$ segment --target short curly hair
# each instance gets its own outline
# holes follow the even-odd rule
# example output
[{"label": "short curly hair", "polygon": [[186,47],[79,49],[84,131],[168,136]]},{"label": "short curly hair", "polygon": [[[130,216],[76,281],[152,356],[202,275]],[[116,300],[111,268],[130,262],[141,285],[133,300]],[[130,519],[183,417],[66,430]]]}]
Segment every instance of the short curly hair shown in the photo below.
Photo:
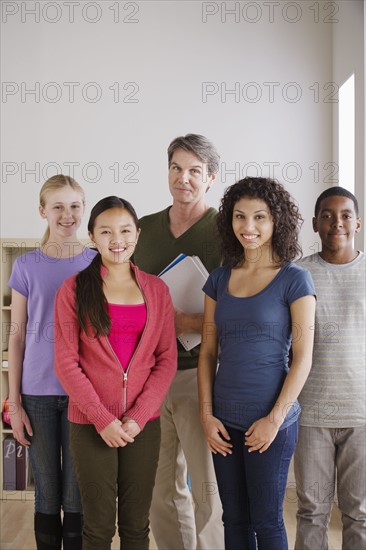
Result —
[{"label": "short curly hair", "polygon": [[299,234],[303,219],[294,200],[282,184],[275,180],[268,178],[248,176],[227,188],[221,201],[217,221],[218,230],[221,241],[223,265],[230,265],[234,267],[241,263],[245,258],[244,250],[234,233],[232,225],[234,205],[244,197],[263,200],[267,204],[274,223],[274,230],[272,238],[273,255],[279,258],[281,265],[302,255],[301,247],[299,243]]},{"label": "short curly hair", "polygon": [[335,187],[328,188],[322,192],[316,200],[314,216],[317,217],[321,209],[321,202],[325,199],[331,196],[342,196],[348,198],[352,200],[354,204],[355,213],[357,218],[359,217],[359,209],[358,202],[354,194],[344,188],[340,186],[333,186]]}]

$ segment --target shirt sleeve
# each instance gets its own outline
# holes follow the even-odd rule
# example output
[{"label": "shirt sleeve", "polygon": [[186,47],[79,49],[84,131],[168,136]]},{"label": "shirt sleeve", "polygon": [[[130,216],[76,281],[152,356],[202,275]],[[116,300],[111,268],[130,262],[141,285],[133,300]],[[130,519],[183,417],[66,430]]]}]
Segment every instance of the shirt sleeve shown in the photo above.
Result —
[{"label": "shirt sleeve", "polygon": [[218,267],[212,271],[202,289],[204,293],[214,300],[217,301],[221,294],[226,291],[231,272],[231,269],[227,267]]},{"label": "shirt sleeve", "polygon": [[315,289],[311,274],[309,271],[299,266],[295,266],[296,271],[290,281],[287,294],[287,301],[290,306],[296,300],[305,296],[312,295],[316,296]]},{"label": "shirt sleeve", "polygon": [[9,287],[13,289],[21,294],[27,298],[28,298],[29,294],[29,287],[26,275],[18,257],[13,266],[12,272],[10,278],[8,282]]},{"label": "shirt sleeve", "polygon": [[202,289],[204,293],[214,300],[217,301],[217,270],[215,269],[209,276],[205,284]]}]

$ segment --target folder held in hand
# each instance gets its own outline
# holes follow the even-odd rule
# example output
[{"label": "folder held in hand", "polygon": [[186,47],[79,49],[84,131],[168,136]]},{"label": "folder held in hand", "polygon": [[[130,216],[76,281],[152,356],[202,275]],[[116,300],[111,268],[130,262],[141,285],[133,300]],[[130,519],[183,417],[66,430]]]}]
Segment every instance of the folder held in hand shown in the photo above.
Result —
[{"label": "folder held in hand", "polygon": [[[184,254],[180,254],[159,275],[169,288],[173,303],[173,305],[188,314],[203,313],[204,307],[204,294],[202,290],[209,274],[205,267],[198,256],[187,256]],[[201,333],[192,333],[179,334],[178,339],[187,351],[201,343]]]}]

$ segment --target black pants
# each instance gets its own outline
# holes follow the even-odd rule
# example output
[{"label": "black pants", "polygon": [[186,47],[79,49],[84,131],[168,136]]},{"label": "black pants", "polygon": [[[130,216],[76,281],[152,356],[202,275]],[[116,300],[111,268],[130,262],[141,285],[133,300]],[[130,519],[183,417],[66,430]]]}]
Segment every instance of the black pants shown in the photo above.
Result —
[{"label": "black pants", "polygon": [[118,530],[124,550],[149,550],[149,514],[159,454],[160,440],[160,418],[147,423],[143,431],[136,437],[134,442],[122,448],[110,448],[96,431],[93,425],[70,424],[70,445],[81,495],[84,515],[83,538],[83,550],[110,550],[113,537],[115,533],[116,515],[116,499],[118,495]]}]

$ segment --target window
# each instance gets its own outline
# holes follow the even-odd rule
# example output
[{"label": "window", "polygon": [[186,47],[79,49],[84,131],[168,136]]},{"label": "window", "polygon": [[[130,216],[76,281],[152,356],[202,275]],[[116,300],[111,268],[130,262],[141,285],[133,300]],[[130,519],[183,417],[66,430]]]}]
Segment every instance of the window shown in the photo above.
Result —
[{"label": "window", "polygon": [[354,74],[340,87],[339,94],[339,185],[345,188],[355,194],[355,81]]}]

